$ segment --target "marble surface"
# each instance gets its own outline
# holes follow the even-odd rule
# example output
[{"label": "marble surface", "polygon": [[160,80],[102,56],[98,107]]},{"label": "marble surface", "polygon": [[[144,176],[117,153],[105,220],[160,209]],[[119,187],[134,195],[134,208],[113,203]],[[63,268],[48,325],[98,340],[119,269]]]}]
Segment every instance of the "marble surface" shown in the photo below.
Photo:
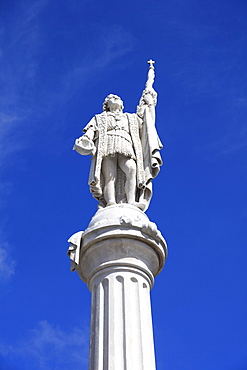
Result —
[{"label": "marble surface", "polygon": [[152,195],[152,180],[158,175],[162,161],[160,154],[162,146],[155,127],[155,108],[157,101],[157,92],[153,89],[154,77],[154,62],[150,60],[147,80],[145,88],[141,96],[139,104],[135,113],[130,114],[123,111],[124,107],[124,103],[120,97],[114,94],[109,94],[105,99],[103,105],[103,113],[95,115],[85,127],[83,130],[84,134],[76,140],[73,149],[82,155],[92,155],[92,162],[89,177],[89,181],[90,191],[95,199],[99,201],[99,208],[110,206],[116,204],[128,203],[137,207],[144,211],[148,208]]},{"label": "marble surface", "polygon": [[150,301],[150,290],[153,286],[155,277],[163,268],[167,255],[167,248],[165,240],[157,228],[156,224],[150,221],[146,214],[133,205],[123,204],[114,205],[98,210],[91,220],[86,230],[76,233],[69,239],[70,243],[69,254],[72,260],[73,266],[92,293],[90,355],[89,370],[156,370],[155,362],[152,321]]},{"label": "marble surface", "polygon": [[163,268],[167,255],[167,245],[155,223],[151,222],[144,212],[148,207],[152,196],[152,181],[158,174],[162,163],[160,152],[162,146],[155,127],[155,108],[157,100],[157,94],[153,88],[154,78],[154,62],[150,59],[147,81],[136,112],[132,114],[123,112],[124,104],[119,96],[109,93],[103,104],[103,113],[95,115],[84,129],[84,135],[75,140],[74,148],[80,155],[91,155],[92,159],[89,177],[90,192],[99,201],[98,210],[91,220],[86,230],[77,232],[70,237],[68,254],[71,260],[71,270],[76,271],[92,293],[89,370],[156,370],[155,360],[150,295],[155,278]]}]

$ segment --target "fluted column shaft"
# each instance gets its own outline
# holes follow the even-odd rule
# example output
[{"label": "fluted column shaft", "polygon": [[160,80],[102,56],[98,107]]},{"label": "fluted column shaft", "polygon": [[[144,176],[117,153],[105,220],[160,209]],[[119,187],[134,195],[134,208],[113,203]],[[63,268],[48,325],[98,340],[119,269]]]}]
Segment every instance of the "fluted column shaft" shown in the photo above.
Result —
[{"label": "fluted column shaft", "polygon": [[91,283],[92,289],[91,324],[90,357],[89,370],[155,370],[155,363],[152,322],[150,302],[150,282],[148,277],[134,269],[125,269],[117,268],[112,271],[103,271],[94,277]]}]

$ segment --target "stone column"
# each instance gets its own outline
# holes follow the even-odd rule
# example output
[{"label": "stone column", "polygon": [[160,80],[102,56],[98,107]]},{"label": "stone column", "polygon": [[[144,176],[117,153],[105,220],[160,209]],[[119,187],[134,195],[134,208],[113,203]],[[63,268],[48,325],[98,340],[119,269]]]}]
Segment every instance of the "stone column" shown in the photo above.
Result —
[{"label": "stone column", "polygon": [[154,278],[163,267],[167,253],[166,243],[154,223],[150,222],[147,216],[136,207],[126,204],[107,207],[98,211],[92,219],[82,237],[79,264],[77,270],[82,280],[86,282],[92,294],[91,320],[90,357],[89,370],[155,370],[155,361],[150,296],[150,291],[154,282]]}]

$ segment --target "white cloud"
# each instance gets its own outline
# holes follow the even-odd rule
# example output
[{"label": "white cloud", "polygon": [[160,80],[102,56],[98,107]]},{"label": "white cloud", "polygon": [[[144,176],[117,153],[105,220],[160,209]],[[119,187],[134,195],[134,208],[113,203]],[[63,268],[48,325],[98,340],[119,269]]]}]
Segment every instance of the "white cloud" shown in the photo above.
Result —
[{"label": "white cloud", "polygon": [[[114,66],[115,61],[133,50],[135,41],[129,31],[119,26],[105,26],[97,24],[95,28],[91,47],[85,53],[82,46],[77,52],[76,57],[68,58],[69,62],[65,63],[61,69],[59,75],[51,75],[47,71],[46,83],[39,85],[43,70],[40,65],[50,49],[47,49],[47,31],[43,24],[42,11],[49,5],[46,0],[35,1],[25,0],[22,4],[16,5],[15,12],[7,14],[8,22],[4,22],[0,31],[0,38],[1,48],[0,53],[1,67],[0,82],[1,86],[0,101],[0,165],[4,164],[8,154],[18,152],[26,146],[37,126],[41,122],[49,122],[48,116],[61,105],[66,106],[66,101],[71,99],[71,92],[76,91],[83,86],[90,80],[91,84],[100,71],[110,65]],[[46,130],[55,130],[61,127],[61,121],[56,123],[53,119],[52,127],[46,124]],[[56,57],[59,64],[58,55],[49,53],[52,61]],[[49,34],[50,38],[59,36]],[[50,68],[55,68],[51,62]]]},{"label": "white cloud", "polygon": [[97,72],[97,83],[100,76],[99,72],[110,65],[114,68],[114,62],[125,55],[131,52],[134,48],[135,40],[132,35],[122,27],[114,25],[106,27],[97,25],[97,43],[96,48],[93,48],[78,61],[74,66],[70,66],[70,71],[64,77],[64,88],[69,97],[69,92],[71,92],[71,85],[75,88],[84,84],[88,81],[92,84],[93,75]]},{"label": "white cloud", "polygon": [[44,1],[36,1],[34,5],[32,1],[25,1],[24,4],[17,4],[11,13],[5,13],[6,22],[3,22],[0,34],[1,50],[0,54],[1,66],[0,82],[1,86],[0,103],[0,165],[5,164],[6,158],[10,153],[16,152],[23,148],[24,144],[24,140],[21,141],[19,136],[17,140],[18,127],[22,124],[22,132],[25,125],[25,121],[32,111],[33,100],[30,91],[35,81],[37,62],[35,57],[40,43],[40,37],[39,22],[35,20],[45,3]]},{"label": "white cloud", "polygon": [[45,321],[41,321],[34,330],[29,332],[27,337],[16,344],[12,345],[0,344],[0,353],[3,359],[13,365],[18,364],[18,368],[27,368],[30,370],[52,370],[66,370],[71,369],[76,370],[87,368],[89,337],[88,331],[74,326],[70,331],[66,331]]},{"label": "white cloud", "polygon": [[244,120],[241,116],[236,114],[236,118],[231,120],[226,129],[226,133],[221,137],[216,140],[204,145],[196,148],[196,150],[201,152],[205,151],[207,156],[209,160],[216,160],[222,156],[230,154],[238,151],[245,150],[247,146],[247,126]]},{"label": "white cloud", "polygon": [[14,275],[16,262],[12,259],[8,250],[8,245],[9,244],[5,243],[0,246],[0,282],[5,282],[7,281]]}]

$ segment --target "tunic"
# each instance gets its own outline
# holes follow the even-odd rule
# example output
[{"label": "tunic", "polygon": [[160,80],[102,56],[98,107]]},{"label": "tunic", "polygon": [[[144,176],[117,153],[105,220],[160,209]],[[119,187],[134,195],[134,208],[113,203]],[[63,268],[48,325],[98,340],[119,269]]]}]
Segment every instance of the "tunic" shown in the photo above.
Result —
[{"label": "tunic", "polygon": [[107,115],[107,139],[105,147],[105,151],[102,156],[115,156],[116,153],[123,154],[124,156],[136,159],[136,157],[133,148],[133,144],[132,139],[130,135],[129,124],[128,120],[125,114],[121,113],[122,114],[115,114],[108,112]]}]

